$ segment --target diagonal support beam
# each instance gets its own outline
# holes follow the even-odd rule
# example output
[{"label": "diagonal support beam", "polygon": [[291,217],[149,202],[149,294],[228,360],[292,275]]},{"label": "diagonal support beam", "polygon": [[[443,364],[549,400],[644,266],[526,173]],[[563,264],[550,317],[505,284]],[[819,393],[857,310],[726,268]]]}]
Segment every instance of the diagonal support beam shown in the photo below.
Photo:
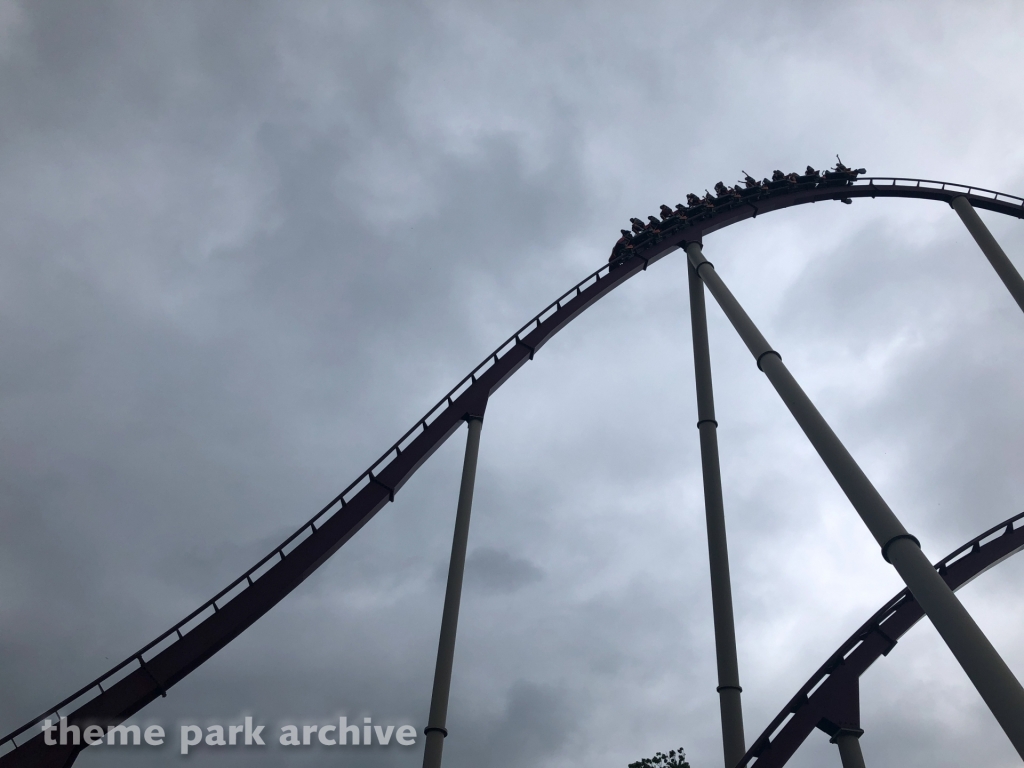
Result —
[{"label": "diagonal support beam", "polygon": [[1024,310],[1024,279],[1016,269],[967,198],[959,195],[950,202],[951,207],[955,210],[1021,309]]},{"label": "diagonal support beam", "polygon": [[704,256],[699,242],[690,242],[685,246],[689,260],[755,358],[758,366],[766,375],[882,549],[882,556],[893,565],[964,670],[1020,755],[1024,758],[1024,689],[979,627],[923,553],[917,539],[909,534],[787,369],[778,353],[774,351]]},{"label": "diagonal support beam", "polygon": [[468,433],[456,518],[432,693],[428,724],[424,730],[425,742],[423,768],[440,768],[441,764],[444,740],[448,734],[446,722],[458,620],[468,540],[469,528],[482,423],[482,415],[467,415]]},{"label": "diagonal support beam", "polygon": [[718,678],[718,683],[725,768],[734,768],[746,752],[743,723],[731,586],[715,412],[704,291],[704,285],[693,266],[688,264],[688,278],[699,431],[704,490]]}]

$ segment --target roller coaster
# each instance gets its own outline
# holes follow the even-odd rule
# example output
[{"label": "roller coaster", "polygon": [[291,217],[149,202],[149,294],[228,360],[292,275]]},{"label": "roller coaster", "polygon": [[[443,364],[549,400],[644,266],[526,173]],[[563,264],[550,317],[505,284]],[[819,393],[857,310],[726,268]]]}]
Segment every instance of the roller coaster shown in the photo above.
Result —
[{"label": "roller coaster", "polygon": [[[760,182],[745,174],[743,186],[716,185],[716,195],[688,196],[688,206],[661,207],[661,218],[633,219],[606,264],[569,289],[519,329],[469,373],[364,472],[277,547],[197,609],[129,657],[0,740],[0,768],[71,766],[86,744],[46,745],[40,724],[65,717],[70,725],[116,725],[137,713],[217,653],[298,586],[392,500],[421,465],[466,421],[469,435],[435,683],[425,750],[439,766],[453,647],[454,625],[446,631],[451,611],[457,615],[476,456],[475,445],[489,398],[557,333],[592,304],[674,251],[682,249],[688,259],[700,430],[708,522],[726,768],[777,768],[784,765],[814,729],[825,731],[838,746],[845,768],[864,766],[860,752],[859,677],[873,662],[890,653],[901,636],[926,614],[960,662],[1018,751],[1024,755],[1024,691],[953,595],[953,591],[1024,547],[1024,512],[1006,520],[933,565],[923,558],[916,538],[906,532],[800,388],[702,253],[704,237],[735,223],[789,207],[830,201],[848,203],[857,198],[910,198],[945,202],[955,209],[1023,311],[1024,282],[984,225],[975,208],[1024,219],[1023,198],[977,187],[923,179],[866,176],[839,163],[832,171],[785,174],[779,171]],[[746,750],[743,740],[721,496],[704,308],[704,288],[711,292],[854,506],[908,586],[865,622],[819,669]]]}]

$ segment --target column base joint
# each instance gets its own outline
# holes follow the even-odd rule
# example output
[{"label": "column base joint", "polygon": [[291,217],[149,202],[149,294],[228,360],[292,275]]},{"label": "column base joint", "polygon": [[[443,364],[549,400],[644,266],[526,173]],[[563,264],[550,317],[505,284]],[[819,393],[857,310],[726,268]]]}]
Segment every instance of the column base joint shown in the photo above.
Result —
[{"label": "column base joint", "polygon": [[859,739],[864,733],[863,729],[855,728],[841,728],[830,738],[830,743],[837,744],[839,738],[849,735]]},{"label": "column base joint", "polygon": [[767,350],[759,355],[756,360],[756,364],[757,368],[763,372],[764,368],[763,370],[761,363],[762,359],[768,355],[775,355],[781,362],[781,354],[774,350]]},{"label": "column base joint", "polygon": [[921,547],[920,542],[914,535],[907,533],[902,533],[892,537],[883,544],[881,550],[883,558],[888,562],[892,563],[888,555],[888,550],[892,544],[901,539],[908,539],[914,542],[920,550]]}]

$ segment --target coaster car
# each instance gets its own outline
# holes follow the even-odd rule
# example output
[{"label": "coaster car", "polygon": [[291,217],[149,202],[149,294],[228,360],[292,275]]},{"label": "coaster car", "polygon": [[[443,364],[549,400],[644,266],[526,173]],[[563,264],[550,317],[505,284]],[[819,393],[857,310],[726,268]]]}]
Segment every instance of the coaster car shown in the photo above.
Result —
[{"label": "coaster car", "polygon": [[765,187],[767,180],[763,183],[759,182],[744,171],[744,177],[743,183],[745,187],[741,189],[738,185],[733,189],[743,198],[746,199],[757,195],[765,191]]},{"label": "coaster car", "polygon": [[821,173],[808,165],[803,175],[797,178],[797,183],[802,186],[802,185],[815,184],[821,180]]},{"label": "coaster car", "polygon": [[834,169],[825,171],[823,175],[827,184],[840,184],[845,185],[851,183],[856,179],[858,175],[866,173],[866,169],[862,168],[858,169],[852,169],[844,165],[837,154],[837,163]]},{"label": "coaster car", "polygon": [[782,189],[787,189],[793,186],[796,178],[795,174],[788,175],[780,170],[773,171],[771,180],[766,182],[766,185],[770,191]]},{"label": "coaster car", "polygon": [[725,185],[721,181],[715,184],[716,196],[709,201],[714,207],[719,208],[736,202],[739,198],[739,194],[734,190]]},{"label": "coaster car", "polygon": [[[660,206],[661,218],[649,215],[647,223],[635,217],[630,219],[633,234],[626,230],[622,230],[622,236],[613,248],[609,262],[620,262],[630,258],[634,251],[652,243],[662,241],[672,232],[740,203],[746,204],[763,195],[773,195],[797,189],[813,187],[819,185],[849,185],[861,174],[867,173],[865,169],[853,169],[845,166],[837,154],[837,165],[823,173],[808,165],[803,174],[785,173],[780,170],[773,171],[771,179],[757,180],[745,171],[743,181],[731,188],[720,181],[714,185],[715,195],[708,191],[703,198],[691,193],[686,196],[687,205],[677,204],[674,210],[665,204]],[[851,202],[847,197],[842,202]]]}]

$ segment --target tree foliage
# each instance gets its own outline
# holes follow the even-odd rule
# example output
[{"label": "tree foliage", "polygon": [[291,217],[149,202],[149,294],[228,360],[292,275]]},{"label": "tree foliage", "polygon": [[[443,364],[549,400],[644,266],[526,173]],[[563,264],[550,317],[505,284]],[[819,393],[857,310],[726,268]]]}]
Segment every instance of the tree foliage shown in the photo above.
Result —
[{"label": "tree foliage", "polygon": [[628,768],[690,768],[690,764],[686,761],[684,749],[680,747],[678,750],[672,750],[667,754],[659,752],[655,754],[653,758],[646,758],[629,764]]}]

